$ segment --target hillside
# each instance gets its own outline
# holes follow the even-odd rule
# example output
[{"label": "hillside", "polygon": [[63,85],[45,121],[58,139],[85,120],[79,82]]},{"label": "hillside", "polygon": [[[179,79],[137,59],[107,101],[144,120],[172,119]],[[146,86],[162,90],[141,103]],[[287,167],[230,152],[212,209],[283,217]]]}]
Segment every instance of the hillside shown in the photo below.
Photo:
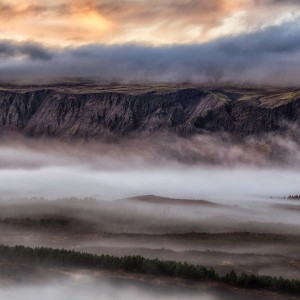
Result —
[{"label": "hillside", "polygon": [[276,130],[285,129],[288,123],[299,123],[300,117],[300,89],[294,88],[278,88],[228,85],[220,86],[205,85],[201,87],[186,85],[173,86],[169,85],[157,85],[147,86],[135,85],[119,86],[101,86],[94,84],[84,84],[66,83],[35,86],[5,85],[0,86],[0,133],[17,133],[27,136],[35,136],[69,138],[110,139],[159,132],[172,132],[184,136],[189,136],[203,131],[216,132],[224,131],[240,136],[263,133]]}]

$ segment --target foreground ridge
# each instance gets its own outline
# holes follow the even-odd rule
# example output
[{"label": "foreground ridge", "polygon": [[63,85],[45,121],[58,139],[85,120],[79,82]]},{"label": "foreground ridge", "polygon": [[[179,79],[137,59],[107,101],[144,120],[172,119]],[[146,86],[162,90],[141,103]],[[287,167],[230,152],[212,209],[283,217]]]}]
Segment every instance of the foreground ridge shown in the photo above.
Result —
[{"label": "foreground ridge", "polygon": [[79,252],[72,250],[56,249],[44,247],[40,247],[32,248],[18,245],[12,247],[4,245],[0,245],[0,257],[10,259],[16,262],[25,260],[34,264],[53,264],[65,266],[72,266],[102,269],[114,271],[123,271],[135,273],[159,275],[198,281],[212,281],[224,283],[241,288],[252,289],[262,289],[281,293],[300,294],[300,281],[262,275],[256,275],[243,273],[238,274],[233,270],[228,273],[224,276],[220,276],[211,268],[207,268],[203,266],[166,260],[152,259],[145,258],[141,256],[129,256],[119,257],[107,255],[97,255]]}]

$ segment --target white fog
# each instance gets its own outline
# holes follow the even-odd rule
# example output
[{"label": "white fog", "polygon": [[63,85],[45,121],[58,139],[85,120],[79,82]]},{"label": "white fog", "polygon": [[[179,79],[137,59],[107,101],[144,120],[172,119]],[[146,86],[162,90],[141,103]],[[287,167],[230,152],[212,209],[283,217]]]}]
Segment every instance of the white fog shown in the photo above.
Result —
[{"label": "white fog", "polygon": [[[44,197],[51,199],[74,196],[79,197],[93,197],[104,200],[109,200],[138,195],[151,194],[178,198],[205,199],[244,197],[280,197],[299,193],[300,181],[300,169],[297,159],[293,165],[291,157],[288,164],[279,160],[273,164],[267,161],[268,154],[260,153],[255,147],[247,150],[245,145],[228,148],[228,144],[223,145],[218,139],[206,137],[191,143],[179,139],[175,144],[175,148],[171,149],[166,142],[161,145],[152,144],[148,141],[141,145],[127,143],[124,147],[119,145],[78,145],[74,148],[72,145],[28,142],[18,143],[3,143],[0,147],[0,190],[1,198]],[[293,153],[299,155],[298,150],[293,149]],[[213,145],[217,149],[212,151]]]}]

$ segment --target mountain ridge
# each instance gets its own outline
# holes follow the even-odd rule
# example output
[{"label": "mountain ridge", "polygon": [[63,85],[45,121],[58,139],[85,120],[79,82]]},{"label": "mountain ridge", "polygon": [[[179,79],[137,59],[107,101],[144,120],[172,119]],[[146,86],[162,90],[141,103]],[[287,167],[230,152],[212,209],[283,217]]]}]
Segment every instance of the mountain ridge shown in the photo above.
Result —
[{"label": "mountain ridge", "polygon": [[286,129],[289,124],[299,124],[300,116],[300,89],[294,88],[273,88],[262,87],[255,89],[256,87],[212,86],[195,87],[191,86],[132,86],[89,86],[81,85],[17,86],[0,87],[0,133],[17,133],[25,136],[38,137],[78,138],[95,139],[111,139],[158,132],[175,133],[182,136],[189,136],[203,132],[228,132],[238,136],[242,136]]}]

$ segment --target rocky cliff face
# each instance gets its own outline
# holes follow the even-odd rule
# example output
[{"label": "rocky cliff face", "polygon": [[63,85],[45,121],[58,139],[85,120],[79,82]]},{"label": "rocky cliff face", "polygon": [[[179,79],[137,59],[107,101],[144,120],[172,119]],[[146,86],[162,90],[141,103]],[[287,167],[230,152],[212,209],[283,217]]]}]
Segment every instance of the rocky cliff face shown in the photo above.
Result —
[{"label": "rocky cliff face", "polygon": [[257,134],[284,128],[287,123],[300,123],[300,90],[274,89],[262,89],[234,87],[208,87],[204,88],[192,87],[187,87],[167,89],[157,88],[131,88],[123,89],[119,88],[107,89],[66,89],[51,87],[18,89],[10,87],[0,89],[0,129],[1,133],[15,132],[28,136],[50,136],[68,138],[78,137],[103,139],[116,138],[143,133],[147,134],[155,132],[173,132],[186,136],[203,131],[225,131],[240,135]]}]

